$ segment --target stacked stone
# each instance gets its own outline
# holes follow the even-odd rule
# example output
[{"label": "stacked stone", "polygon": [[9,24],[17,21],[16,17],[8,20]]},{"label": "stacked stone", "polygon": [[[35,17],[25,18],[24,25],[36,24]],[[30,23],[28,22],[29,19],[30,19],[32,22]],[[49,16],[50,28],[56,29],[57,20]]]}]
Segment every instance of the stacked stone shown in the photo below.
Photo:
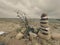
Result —
[{"label": "stacked stone", "polygon": [[45,35],[48,35],[49,28],[48,25],[48,18],[46,14],[42,14],[41,18],[40,22],[41,20],[40,24],[41,24],[40,30],[41,28],[41,33]]},{"label": "stacked stone", "polygon": [[48,22],[48,18],[46,14],[42,14],[41,16],[40,25],[41,26],[40,29],[39,33],[40,31],[39,36],[46,39],[48,39],[50,36],[50,32]]}]

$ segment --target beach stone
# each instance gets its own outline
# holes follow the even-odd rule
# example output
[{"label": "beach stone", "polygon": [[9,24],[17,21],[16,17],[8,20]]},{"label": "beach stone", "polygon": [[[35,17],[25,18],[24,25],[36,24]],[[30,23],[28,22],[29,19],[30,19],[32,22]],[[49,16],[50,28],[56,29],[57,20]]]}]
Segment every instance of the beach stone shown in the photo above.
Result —
[{"label": "beach stone", "polygon": [[29,32],[30,37],[29,35],[30,39],[31,40],[32,40],[37,37],[37,34],[33,33],[34,32]]},{"label": "beach stone", "polygon": [[40,38],[47,40],[51,39],[51,35],[43,35],[39,30],[38,35],[40,39],[42,39]]},{"label": "beach stone", "polygon": [[8,45],[26,45],[25,40],[20,40],[14,39],[10,39],[7,44]]},{"label": "beach stone", "polygon": [[40,44],[36,41],[32,41],[32,45],[42,45]]},{"label": "beach stone", "polygon": [[60,33],[53,33],[52,32],[51,37],[56,40],[60,40]]},{"label": "beach stone", "polygon": [[20,39],[24,36],[20,31],[16,36],[15,38],[18,39]]},{"label": "beach stone", "polygon": [[22,28],[21,33],[24,33],[26,30],[26,28]]},{"label": "beach stone", "polygon": [[5,45],[4,42],[0,42],[0,45]]}]

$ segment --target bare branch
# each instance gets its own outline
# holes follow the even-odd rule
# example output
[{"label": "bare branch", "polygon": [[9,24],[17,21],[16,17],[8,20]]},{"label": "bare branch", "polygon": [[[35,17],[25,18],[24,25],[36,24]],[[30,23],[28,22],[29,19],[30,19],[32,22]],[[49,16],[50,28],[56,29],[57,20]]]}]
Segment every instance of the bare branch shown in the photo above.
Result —
[{"label": "bare branch", "polygon": [[26,16],[26,15],[27,14],[22,11],[18,10],[17,13],[18,18],[19,17],[23,24],[24,22],[26,28],[28,25],[28,20]]}]

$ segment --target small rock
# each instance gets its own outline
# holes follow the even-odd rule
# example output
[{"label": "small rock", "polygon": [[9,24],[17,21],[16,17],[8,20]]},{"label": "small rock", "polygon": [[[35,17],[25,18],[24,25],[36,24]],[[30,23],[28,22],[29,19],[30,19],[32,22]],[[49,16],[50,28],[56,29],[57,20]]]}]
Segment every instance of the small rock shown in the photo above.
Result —
[{"label": "small rock", "polygon": [[37,37],[37,34],[33,33],[34,32],[29,32],[30,38],[30,40],[32,40]]},{"label": "small rock", "polygon": [[5,45],[4,42],[0,42],[0,45]]},{"label": "small rock", "polygon": [[15,38],[18,39],[20,39],[24,36],[20,31],[16,36]]},{"label": "small rock", "polygon": [[38,35],[39,37],[43,39],[49,40],[51,37],[51,35],[50,34],[46,35],[43,35],[39,30]]}]

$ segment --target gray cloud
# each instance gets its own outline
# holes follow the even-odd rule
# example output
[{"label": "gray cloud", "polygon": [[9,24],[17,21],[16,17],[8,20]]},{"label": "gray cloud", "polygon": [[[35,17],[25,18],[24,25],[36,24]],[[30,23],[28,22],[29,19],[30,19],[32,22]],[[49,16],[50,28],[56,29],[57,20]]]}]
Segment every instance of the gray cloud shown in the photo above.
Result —
[{"label": "gray cloud", "polygon": [[40,18],[40,15],[44,12],[46,12],[48,14],[49,18],[60,18],[60,7],[59,3],[60,5],[60,0],[0,0],[0,18],[8,18],[6,17],[11,18],[16,18],[17,17],[16,13],[16,9],[17,9],[21,10],[27,14],[27,16],[31,17],[32,18]]}]

